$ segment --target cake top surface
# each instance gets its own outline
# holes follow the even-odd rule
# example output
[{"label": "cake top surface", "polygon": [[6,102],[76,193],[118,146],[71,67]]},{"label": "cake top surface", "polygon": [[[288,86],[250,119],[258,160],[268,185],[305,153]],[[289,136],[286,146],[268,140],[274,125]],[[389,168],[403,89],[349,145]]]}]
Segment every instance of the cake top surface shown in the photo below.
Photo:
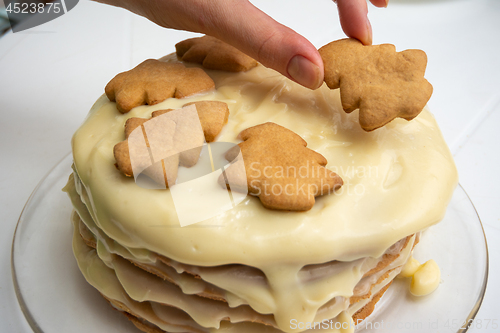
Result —
[{"label": "cake top surface", "polygon": [[[156,105],[136,107],[126,114],[119,113],[115,104],[103,96],[95,103],[86,120],[73,137],[73,153],[76,170],[91,199],[90,211],[99,227],[110,237],[131,248],[145,248],[184,263],[209,266],[231,263],[240,263],[264,269],[278,262],[302,265],[337,260],[346,261],[368,256],[377,257],[398,240],[438,222],[443,216],[457,181],[457,175],[452,157],[431,114],[426,110],[410,122],[397,118],[384,127],[371,132],[364,132],[359,125],[357,111],[347,114],[342,110],[338,90],[331,91],[325,84],[315,92],[302,87],[271,70],[258,66],[246,72],[237,74],[203,69],[215,82],[215,90],[180,99],[170,98]],[[178,108],[187,103],[202,100],[215,100],[227,103],[230,112],[229,121],[215,141],[239,143],[238,134],[247,128],[271,121],[300,135],[312,149],[324,156],[330,162],[325,166],[342,177],[345,185],[336,192],[316,198],[316,203],[308,212],[286,212],[266,209],[256,197],[248,196],[237,206],[205,221],[186,227],[180,227],[170,190],[145,189],[137,185],[133,179],[124,177],[114,166],[113,147],[124,139],[124,123],[131,117],[150,118],[153,111]],[[200,196],[192,203],[193,210],[199,211],[196,200],[211,200]],[[172,55],[163,61],[178,62]],[[190,68],[198,65],[186,64]]]}]

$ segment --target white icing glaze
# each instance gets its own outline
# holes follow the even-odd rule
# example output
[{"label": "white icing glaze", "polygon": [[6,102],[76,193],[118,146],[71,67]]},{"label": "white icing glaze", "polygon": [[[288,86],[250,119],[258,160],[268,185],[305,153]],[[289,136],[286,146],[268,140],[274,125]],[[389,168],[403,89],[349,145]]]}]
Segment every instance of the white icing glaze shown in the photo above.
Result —
[{"label": "white icing glaze", "polygon": [[194,322],[183,311],[173,308],[164,308],[162,312],[154,311],[148,302],[141,303],[133,301],[124,291],[117,278],[113,270],[106,266],[104,262],[98,257],[96,251],[86,246],[78,233],[78,226],[74,219],[73,251],[77,260],[78,265],[88,283],[94,287],[107,297],[126,305],[134,314],[155,324],[162,329],[171,332],[183,332],[187,331],[200,332],[208,332],[203,328]]},{"label": "white icing glaze", "polygon": [[[145,272],[118,256],[111,254],[98,240],[97,245],[97,251],[86,246],[78,233],[78,215],[74,214],[73,219],[74,229],[73,248],[79,266],[86,279],[107,298],[118,301],[126,306],[135,314],[162,328],[169,327],[171,331],[179,331],[179,326],[188,327],[195,331],[217,332],[229,330],[229,332],[259,332],[281,332],[271,327],[275,325],[271,317],[259,315],[245,307],[229,308],[222,302],[205,299],[201,297],[185,295],[177,288],[150,274]],[[322,329],[313,330],[309,329],[305,332],[314,332],[318,331],[331,333],[352,332],[351,315],[369,302],[368,298],[349,306],[348,302],[341,302],[341,309],[338,316],[333,319],[318,317],[312,322],[290,321],[290,328],[295,326],[307,328],[315,323]],[[381,282],[372,281],[372,294],[378,293],[399,271],[403,263],[411,252],[413,238],[397,260],[375,277],[387,274],[386,278]],[[263,322],[271,326],[263,326],[249,321]],[[193,320],[188,319],[178,309],[185,311]],[[345,329],[335,329],[335,322],[340,326],[344,325]],[[231,318],[231,324],[224,323],[224,318]]]},{"label": "white icing glaze", "polygon": [[[310,91],[259,65],[246,73],[228,75],[217,71],[207,71],[216,83],[217,90],[181,100],[169,99],[157,105],[137,107],[127,114],[120,114],[104,95],[95,103],[85,122],[73,137],[73,153],[76,169],[88,196],[83,198],[96,225],[104,233],[131,251],[149,250],[182,263],[201,266],[212,266],[236,263],[259,268],[267,277],[273,302],[267,306],[282,330],[290,332],[290,319],[306,322],[313,321],[319,308],[335,296],[353,288],[361,273],[358,267],[326,295],[303,289],[297,282],[297,275],[302,266],[335,260],[352,261],[367,257],[378,258],[395,242],[438,222],[442,218],[457,181],[457,173],[450,153],[431,114],[426,110],[410,122],[398,118],[383,128],[369,133],[362,131],[357,121],[357,111],[347,115],[341,110],[338,91],[330,91],[325,85],[316,91]],[[114,166],[113,146],[124,139],[123,125],[129,117],[149,117],[154,110],[179,107],[196,100],[219,100],[227,103],[230,110],[229,122],[218,137],[218,141],[238,142],[237,135],[243,129],[268,121],[275,122],[292,130],[304,138],[310,147],[328,158],[328,166],[344,179],[344,185],[337,193],[317,198],[315,206],[308,212],[284,212],[265,209],[256,197],[248,197],[235,208],[209,220],[189,227],[180,227],[169,190],[149,190],[137,186],[132,179],[124,177]]]},{"label": "white icing glaze", "polygon": [[[146,250],[139,251],[125,248],[105,235],[93,222],[87,210],[79,196],[86,197],[84,188],[74,185],[79,183],[77,179],[76,183],[72,174],[65,189],[70,197],[78,215],[92,233],[92,238],[96,240],[99,257],[111,268],[116,270],[116,265],[112,264],[114,254],[132,261],[151,265],[171,278],[181,289],[184,294],[201,293],[209,287],[204,281],[208,281],[226,291],[224,298],[228,299],[230,307],[234,307],[244,304],[248,304],[257,311],[261,313],[273,313],[277,303],[266,282],[263,283],[251,273],[239,268],[234,274],[232,268],[214,267],[192,267],[186,268],[178,263],[170,262],[174,267],[178,267],[179,274],[172,273],[172,269],[157,260],[153,254]],[[351,262],[337,262],[305,267],[297,275],[297,285],[289,288],[300,287],[300,291],[306,298],[307,302],[316,302],[320,305],[325,304],[318,309],[314,318],[316,322],[334,318],[350,305],[344,302],[351,296],[361,296],[369,292],[371,287],[387,272],[401,266],[411,252],[414,236],[408,242],[405,249],[401,252],[404,241],[400,241],[388,249],[387,254],[397,254],[401,254],[397,259],[380,271],[361,279],[362,275],[377,265],[379,259],[364,258]],[[132,278],[134,274],[127,274],[128,280],[124,281],[123,274],[120,280],[123,286],[128,292],[130,297],[136,300],[141,300],[129,291],[133,288],[144,289],[144,281],[136,268],[137,279]],[[151,283],[147,283],[147,290],[141,293],[155,296],[161,298],[162,292],[152,291]],[[202,279],[194,279],[191,275],[184,273],[184,268],[199,275]],[[287,307],[283,312],[290,311],[294,308]],[[153,278],[151,274],[143,273],[143,277],[148,275]],[[132,253],[140,253],[137,257]],[[161,303],[170,304],[166,300]],[[77,193],[77,187],[82,193]],[[357,270],[357,274],[352,273]]]}]

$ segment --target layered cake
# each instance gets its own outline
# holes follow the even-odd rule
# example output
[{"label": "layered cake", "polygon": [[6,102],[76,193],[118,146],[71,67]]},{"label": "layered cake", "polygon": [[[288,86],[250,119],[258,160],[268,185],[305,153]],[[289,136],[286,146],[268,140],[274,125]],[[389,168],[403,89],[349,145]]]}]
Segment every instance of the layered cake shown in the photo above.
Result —
[{"label": "layered cake", "polygon": [[[173,55],[142,65],[133,85],[118,89],[127,78],[118,75],[94,105],[84,123],[73,137],[73,172],[65,189],[74,207],[71,219],[74,226],[73,249],[79,267],[86,280],[114,307],[145,332],[350,332],[356,323],[370,315],[376,303],[409,260],[422,231],[441,220],[457,183],[457,174],[451,154],[432,115],[425,109],[411,121],[397,118],[374,130],[361,128],[359,110],[347,114],[343,109],[340,92],[325,85],[314,91],[302,87],[276,72],[245,58],[228,54],[219,44],[210,46],[215,54],[202,50],[203,58],[183,43]],[[190,210],[198,213],[198,220],[184,225],[174,192],[184,175],[194,168],[180,150],[174,162],[165,158],[156,171],[143,167],[158,187],[140,186],[131,140],[135,133],[148,132],[148,125],[170,112],[186,110],[192,105],[196,106],[204,136],[198,143],[194,165],[208,155],[203,146],[228,143],[240,148],[248,178],[254,172],[248,165],[250,157],[272,151],[276,159],[260,159],[269,174],[289,162],[295,166],[318,164],[330,186],[324,191],[322,185],[313,192],[293,193],[291,199],[278,193],[256,193],[250,184],[237,188],[228,182],[230,167],[213,167],[213,185],[207,193],[188,195]],[[149,78],[163,75],[160,68],[170,67],[181,73],[173,87],[163,84],[162,91],[169,90],[167,95],[145,89],[152,86]],[[220,193],[230,193],[238,202],[213,214],[203,215]],[[286,181],[298,183],[311,175],[294,174]],[[167,123],[180,128],[183,121],[171,116]],[[215,102],[223,111],[212,111],[213,106],[202,101]],[[250,154],[257,145],[263,145],[263,153]],[[145,147],[151,152],[154,146],[151,136]]]}]

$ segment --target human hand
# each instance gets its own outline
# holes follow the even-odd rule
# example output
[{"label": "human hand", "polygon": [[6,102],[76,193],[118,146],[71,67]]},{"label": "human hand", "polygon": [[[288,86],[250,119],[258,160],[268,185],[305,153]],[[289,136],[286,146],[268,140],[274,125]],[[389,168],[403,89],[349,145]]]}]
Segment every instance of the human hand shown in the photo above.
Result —
[{"label": "human hand", "polygon": [[[322,84],[324,72],[323,62],[316,48],[306,39],[291,29],[279,23],[254,6],[247,0],[97,0],[97,1],[125,8],[135,13],[145,17],[163,27],[202,33],[213,36],[237,48],[255,59],[267,67],[273,68],[282,74],[304,86],[315,90]],[[371,27],[367,17],[368,10],[366,0],[337,0],[341,25],[345,33],[350,37],[358,39],[365,44],[371,44],[372,38]],[[376,7],[385,7],[388,0],[370,0]]]}]

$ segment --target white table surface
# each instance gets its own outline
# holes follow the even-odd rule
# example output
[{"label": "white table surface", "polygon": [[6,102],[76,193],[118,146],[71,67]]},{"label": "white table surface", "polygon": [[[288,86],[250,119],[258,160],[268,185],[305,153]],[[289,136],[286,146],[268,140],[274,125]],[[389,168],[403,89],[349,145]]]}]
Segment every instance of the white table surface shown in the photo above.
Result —
[{"label": "white table surface", "polygon": [[[58,19],[26,31],[14,34],[10,33],[0,38],[0,219],[2,229],[0,236],[0,332],[31,332],[18,305],[13,287],[10,264],[11,243],[15,227],[24,204],[39,181],[70,149],[70,137],[82,122],[93,103],[103,92],[105,84],[117,73],[131,68],[145,59],[158,57],[173,52],[175,43],[194,34],[160,28],[151,22],[120,9],[82,0],[74,9]],[[392,0],[388,9],[369,8],[376,44],[387,42],[396,45],[398,49],[419,48],[427,52],[429,60],[426,76],[435,88],[429,104],[453,153],[460,174],[460,182],[477,208],[487,236],[490,259],[489,283],[484,301],[476,319],[500,319],[498,307],[500,272],[500,180],[499,172],[500,112],[500,0]],[[339,25],[335,6],[330,0],[273,0],[252,1],[271,16],[302,34],[318,47],[344,36]],[[491,328],[471,329],[470,332],[500,332]]]}]

